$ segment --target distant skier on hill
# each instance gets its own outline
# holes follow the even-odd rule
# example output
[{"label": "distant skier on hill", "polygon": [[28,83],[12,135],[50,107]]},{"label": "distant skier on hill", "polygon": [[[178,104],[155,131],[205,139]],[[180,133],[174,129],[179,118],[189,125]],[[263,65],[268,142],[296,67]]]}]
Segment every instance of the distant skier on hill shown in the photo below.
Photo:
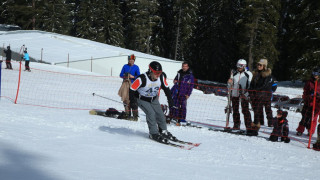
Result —
[{"label": "distant skier on hill", "polygon": [[3,50],[6,55],[6,68],[4,69],[12,69],[11,61],[12,55],[12,51],[10,50],[10,46],[7,46],[7,50]]},{"label": "distant skier on hill", "polygon": [[149,130],[149,138],[156,141],[163,143],[167,143],[168,139],[171,140],[176,140],[176,138],[167,130],[167,126],[164,114],[162,110],[159,102],[159,98],[158,94],[160,89],[163,89],[167,97],[169,107],[173,107],[173,102],[168,84],[166,81],[166,74],[162,71],[162,67],[160,63],[156,61],[154,61],[149,64],[149,70],[145,73],[140,75],[133,83],[130,88],[130,106],[135,109],[139,106],[145,113],[148,126]]},{"label": "distant skier on hill", "polygon": [[27,48],[25,48],[24,52],[24,56],[22,57],[25,61],[25,71],[29,71],[30,72],[31,71],[29,66],[30,60],[29,55],[27,51]]}]

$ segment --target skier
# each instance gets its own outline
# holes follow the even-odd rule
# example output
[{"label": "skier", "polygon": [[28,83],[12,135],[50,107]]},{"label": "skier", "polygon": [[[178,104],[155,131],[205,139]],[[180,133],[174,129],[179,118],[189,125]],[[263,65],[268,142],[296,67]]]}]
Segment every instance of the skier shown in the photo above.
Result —
[{"label": "skier", "polygon": [[[312,126],[311,125],[313,120],[315,123],[320,113],[320,85],[319,83],[320,67],[318,67],[313,70],[312,75],[312,76],[305,84],[302,97],[304,101],[304,105],[302,111],[301,110],[302,116],[302,118],[297,129],[296,129],[298,137],[299,136],[301,136],[306,128],[308,129],[308,132],[314,133],[316,125]],[[315,87],[315,82],[317,81],[316,97],[315,104],[313,104]],[[315,106],[314,110],[314,119],[312,120],[312,116],[313,106]]]},{"label": "skier", "polygon": [[24,52],[24,56],[22,57],[25,61],[25,71],[29,71],[30,72],[31,71],[29,66],[30,60],[29,55],[27,51],[27,48],[25,48]]},{"label": "skier", "polygon": [[288,143],[290,142],[290,138],[288,136],[289,132],[288,121],[286,118],[288,114],[288,112],[280,109],[278,110],[277,111],[277,116],[272,119],[273,130],[270,137],[269,138],[270,141],[277,142],[279,137],[281,137],[281,141],[285,141],[283,142]]},{"label": "skier", "polygon": [[189,67],[189,63],[187,62],[183,62],[182,65],[182,69],[179,70],[174,80],[174,85],[171,89],[171,93],[173,98],[174,104],[177,108],[178,109],[172,108],[170,108],[170,112],[169,115],[170,119],[176,119],[177,121],[177,125],[180,125],[180,123],[186,123],[186,119],[187,109],[186,110],[187,105],[187,101],[191,94],[194,86],[194,77],[190,68]]},{"label": "skier", "polygon": [[250,86],[250,100],[252,101],[252,105],[254,113],[254,122],[252,123],[252,127],[255,132],[256,136],[257,135],[260,128],[261,122],[262,120],[263,122],[263,105],[264,105],[266,101],[271,101],[272,84],[274,83],[273,79],[271,75],[271,69],[266,67],[268,63],[267,59],[261,59],[257,64],[257,68],[253,73],[253,77]]},{"label": "skier", "polygon": [[[129,91],[131,84],[140,74],[140,71],[138,66],[134,64],[136,59],[136,58],[133,53],[132,55],[128,56],[128,64],[125,64],[122,69],[120,75],[121,78],[123,78],[123,81],[121,86],[118,92],[118,94],[121,98],[124,104],[125,110],[125,114],[123,118],[129,120],[137,121],[138,119],[138,109],[134,109],[131,107],[130,106],[129,95]],[[131,108],[132,110],[133,117],[131,117]]]},{"label": "skier", "polygon": [[170,90],[168,85],[166,81],[166,74],[162,71],[162,67],[160,63],[156,61],[154,61],[149,64],[149,70],[145,73],[140,75],[133,83],[130,88],[130,106],[134,108],[140,107],[145,113],[148,126],[149,130],[149,138],[158,142],[167,143],[169,138],[171,140],[177,140],[167,129],[167,125],[165,120],[165,116],[161,108],[159,101],[159,91],[161,87],[166,94],[169,106],[171,109],[173,106],[173,102]]},{"label": "skier", "polygon": [[12,71],[12,66],[11,62],[12,52],[10,49],[10,46],[7,46],[7,50],[3,50],[6,55],[6,68],[4,69],[11,69]]},{"label": "skier", "polygon": [[248,90],[252,79],[252,73],[246,69],[247,62],[243,59],[239,59],[237,62],[236,67],[237,65],[237,70],[233,70],[233,73],[231,73],[231,76],[228,81],[229,84],[232,84],[231,97],[232,106],[233,114],[233,123],[234,121],[233,129],[237,130],[240,129],[240,125],[241,123],[240,119],[239,106],[241,100],[241,105],[242,113],[244,116],[245,125],[247,130],[247,134],[252,134],[251,125],[252,121],[251,116],[251,114],[249,110],[249,97],[248,99],[249,94],[247,90]]}]

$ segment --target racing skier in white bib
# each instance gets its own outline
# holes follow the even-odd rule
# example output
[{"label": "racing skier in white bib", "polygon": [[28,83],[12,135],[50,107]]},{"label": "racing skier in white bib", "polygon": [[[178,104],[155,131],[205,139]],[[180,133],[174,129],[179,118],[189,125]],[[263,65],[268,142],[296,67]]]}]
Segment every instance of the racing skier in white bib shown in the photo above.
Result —
[{"label": "racing skier in white bib", "polygon": [[161,108],[159,101],[159,97],[160,89],[163,89],[168,101],[169,107],[173,107],[173,103],[170,90],[167,82],[166,81],[166,74],[162,70],[162,65],[158,62],[154,61],[149,64],[149,70],[145,73],[140,75],[131,85],[129,94],[130,98],[130,105],[133,109],[138,106],[143,110],[146,115],[146,120],[148,125],[149,131],[149,138],[156,141],[163,143],[168,142],[168,139],[173,140],[177,139],[171,133],[167,131],[167,126],[164,113]]}]

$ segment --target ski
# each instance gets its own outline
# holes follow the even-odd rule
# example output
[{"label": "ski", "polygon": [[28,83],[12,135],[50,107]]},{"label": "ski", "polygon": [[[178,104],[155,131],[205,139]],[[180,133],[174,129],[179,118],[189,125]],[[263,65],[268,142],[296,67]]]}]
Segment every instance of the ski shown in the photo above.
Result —
[{"label": "ski", "polygon": [[190,145],[191,146],[197,147],[202,143],[194,143],[180,140],[176,139],[177,140],[169,140],[171,141],[182,144]]},{"label": "ski", "polygon": [[153,141],[166,145],[178,148],[187,150],[191,150],[194,146],[189,146],[181,145],[173,143],[168,140],[167,142],[160,142],[153,140]]}]

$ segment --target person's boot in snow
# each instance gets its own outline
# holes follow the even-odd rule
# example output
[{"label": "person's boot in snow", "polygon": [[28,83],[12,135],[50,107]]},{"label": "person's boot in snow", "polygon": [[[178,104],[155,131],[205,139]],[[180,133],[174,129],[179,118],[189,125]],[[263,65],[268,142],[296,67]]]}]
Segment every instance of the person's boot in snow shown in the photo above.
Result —
[{"label": "person's boot in snow", "polygon": [[161,143],[167,143],[168,141],[169,140],[163,137],[159,134],[150,134],[149,137],[151,139]]},{"label": "person's boot in snow", "polygon": [[161,136],[167,139],[175,141],[176,140],[178,139],[170,133],[170,132],[166,130],[162,130],[160,133]]}]

